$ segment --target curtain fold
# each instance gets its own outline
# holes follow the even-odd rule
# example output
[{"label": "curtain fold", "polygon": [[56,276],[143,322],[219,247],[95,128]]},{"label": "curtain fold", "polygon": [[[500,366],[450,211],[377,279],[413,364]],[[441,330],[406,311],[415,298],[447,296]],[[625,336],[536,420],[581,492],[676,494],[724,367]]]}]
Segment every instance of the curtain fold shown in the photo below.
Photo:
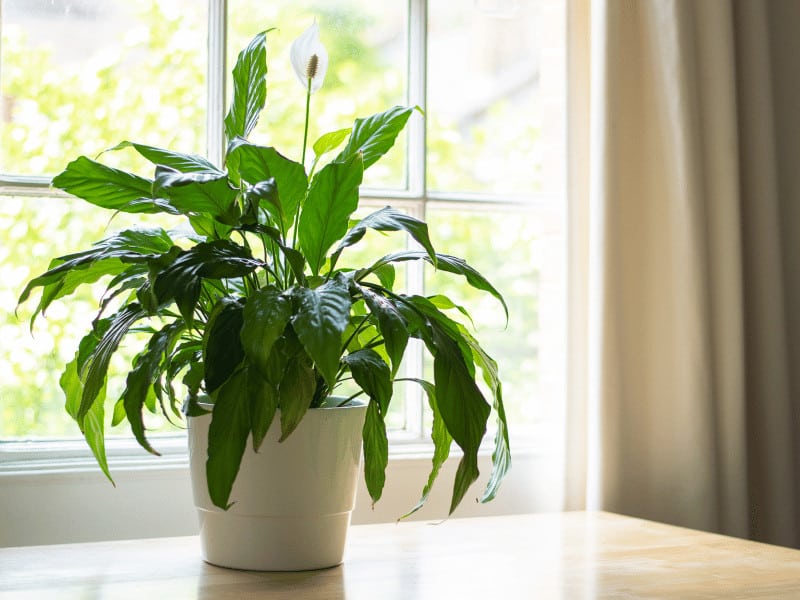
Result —
[{"label": "curtain fold", "polygon": [[573,236],[572,281],[585,281],[572,305],[574,348],[583,337],[587,351],[572,353],[574,375],[568,412],[567,507],[600,508],[677,524],[790,545],[800,545],[798,478],[800,424],[797,387],[792,388],[791,358],[797,358],[798,328],[790,313],[800,277],[793,246],[798,215],[789,190],[800,192],[800,172],[782,155],[800,143],[800,135],[788,136],[783,119],[796,120],[792,105],[782,100],[796,89],[783,90],[776,82],[776,68],[789,69],[785,53],[792,51],[800,14],[774,14],[771,2],[716,0],[608,0],[604,2],[571,2],[571,30],[589,32],[591,44],[580,44],[571,36],[570,95],[581,89],[586,95],[570,104],[571,142],[589,150],[570,153],[571,226],[583,222],[587,243],[578,243],[580,232]]}]

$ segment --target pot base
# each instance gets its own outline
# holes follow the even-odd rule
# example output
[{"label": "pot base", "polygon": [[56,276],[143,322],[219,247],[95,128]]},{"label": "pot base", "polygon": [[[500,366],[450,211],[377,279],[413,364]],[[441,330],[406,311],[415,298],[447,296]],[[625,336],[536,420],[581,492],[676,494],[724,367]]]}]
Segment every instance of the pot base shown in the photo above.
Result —
[{"label": "pot base", "polygon": [[297,571],[329,568],[342,563],[345,539],[350,521],[351,512],[326,515],[289,517],[289,516],[270,517],[241,515],[198,509],[201,533],[201,551],[204,561],[217,566],[246,570],[269,571]]}]

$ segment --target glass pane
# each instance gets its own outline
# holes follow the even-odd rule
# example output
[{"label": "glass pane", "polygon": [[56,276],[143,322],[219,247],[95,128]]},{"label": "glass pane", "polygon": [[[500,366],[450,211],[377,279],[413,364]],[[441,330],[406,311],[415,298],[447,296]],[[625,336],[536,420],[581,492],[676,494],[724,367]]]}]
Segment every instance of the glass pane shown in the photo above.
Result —
[{"label": "glass pane", "polygon": [[[26,283],[32,278],[45,271],[52,257],[85,249],[93,242],[117,230],[136,224],[146,226],[154,217],[120,215],[109,224],[109,214],[77,199],[1,197],[0,202],[0,302],[7,308],[0,316],[0,335],[3,341],[0,345],[0,439],[41,439],[51,437],[64,438],[81,436],[77,426],[64,411],[64,397],[59,385],[59,379],[66,363],[72,360],[80,340],[91,328],[91,322],[97,313],[97,301],[103,290],[102,283],[81,288],[64,301],[56,301],[49,307],[45,317],[39,317],[31,333],[27,323],[39,300],[39,292],[35,290],[31,299],[20,307],[17,314],[12,310]],[[110,364],[106,414],[110,422],[113,404],[124,386],[124,380],[132,358],[146,343],[127,336],[120,351]],[[146,414],[148,430],[154,431],[174,431],[161,416]],[[111,435],[126,435],[130,428],[125,424],[110,430]]]},{"label": "glass pane", "polygon": [[[467,3],[431,0],[429,4],[429,23],[427,129],[428,154],[427,165],[428,188],[435,191],[528,195],[548,191],[547,179],[561,174],[562,152],[551,166],[545,156],[563,148],[564,93],[563,88],[563,35],[558,34],[559,12],[563,14],[563,6],[553,11],[546,0],[477,0]],[[554,174],[547,171],[553,166],[558,170]],[[548,36],[556,39],[551,47]]]},{"label": "glass pane", "polygon": [[[319,23],[321,40],[329,55],[328,71],[322,88],[311,97],[309,128],[309,147],[321,134],[351,126],[355,118],[368,116],[407,101],[407,2],[378,3],[367,0],[350,0],[333,3],[320,0],[281,0],[270,2],[259,0],[230,0],[229,4],[229,65],[233,65],[238,52],[257,31],[271,27],[279,28],[268,34],[268,91],[267,106],[251,138],[253,142],[274,146],[293,160],[301,160],[305,107],[305,90],[297,80],[289,60],[289,46],[315,19]],[[406,188],[406,136],[402,135],[393,149],[379,162],[370,167],[364,178],[364,187],[402,189]],[[310,164],[313,153],[308,150],[305,163]]]},{"label": "glass pane", "polygon": [[[496,209],[491,211],[439,208],[429,208],[427,215],[433,242],[438,251],[461,257],[490,280],[505,298],[510,314],[507,328],[502,307],[492,296],[469,287],[461,276],[426,270],[426,295],[443,294],[470,312],[476,337],[489,354],[498,362],[512,440],[535,437],[540,443],[543,430],[549,438],[558,432],[552,425],[563,405],[564,390],[566,288],[563,247],[564,243],[562,220],[558,215],[540,212],[504,211]],[[457,310],[449,310],[447,315],[472,327]]]},{"label": "glass pane", "polygon": [[[206,3],[189,0],[131,2],[124,0],[2,0],[2,63],[0,67],[0,171],[13,174],[36,175],[58,173],[69,160],[81,154],[93,156],[125,139],[191,152],[205,153],[206,69]],[[127,152],[112,157],[125,166],[144,165]]]}]

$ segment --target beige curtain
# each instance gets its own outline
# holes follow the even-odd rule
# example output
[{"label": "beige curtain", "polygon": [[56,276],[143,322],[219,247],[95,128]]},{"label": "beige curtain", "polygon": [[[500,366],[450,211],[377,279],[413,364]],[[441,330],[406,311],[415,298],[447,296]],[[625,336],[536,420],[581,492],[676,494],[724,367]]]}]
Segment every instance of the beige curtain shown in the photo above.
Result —
[{"label": "beige curtain", "polygon": [[747,0],[576,0],[570,3],[570,161],[573,303],[571,309],[572,381],[568,419],[567,508],[599,508],[681,525],[800,547],[800,63],[800,2]]}]

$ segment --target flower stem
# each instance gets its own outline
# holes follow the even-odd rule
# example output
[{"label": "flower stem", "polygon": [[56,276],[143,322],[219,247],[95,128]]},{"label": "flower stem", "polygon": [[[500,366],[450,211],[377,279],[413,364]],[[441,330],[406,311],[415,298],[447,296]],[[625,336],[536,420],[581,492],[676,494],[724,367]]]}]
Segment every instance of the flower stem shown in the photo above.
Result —
[{"label": "flower stem", "polygon": [[311,86],[312,80],[308,77],[306,100],[304,133],[302,154],[301,157],[301,163],[305,168],[305,156],[307,144],[309,121],[310,102],[311,92]]}]

